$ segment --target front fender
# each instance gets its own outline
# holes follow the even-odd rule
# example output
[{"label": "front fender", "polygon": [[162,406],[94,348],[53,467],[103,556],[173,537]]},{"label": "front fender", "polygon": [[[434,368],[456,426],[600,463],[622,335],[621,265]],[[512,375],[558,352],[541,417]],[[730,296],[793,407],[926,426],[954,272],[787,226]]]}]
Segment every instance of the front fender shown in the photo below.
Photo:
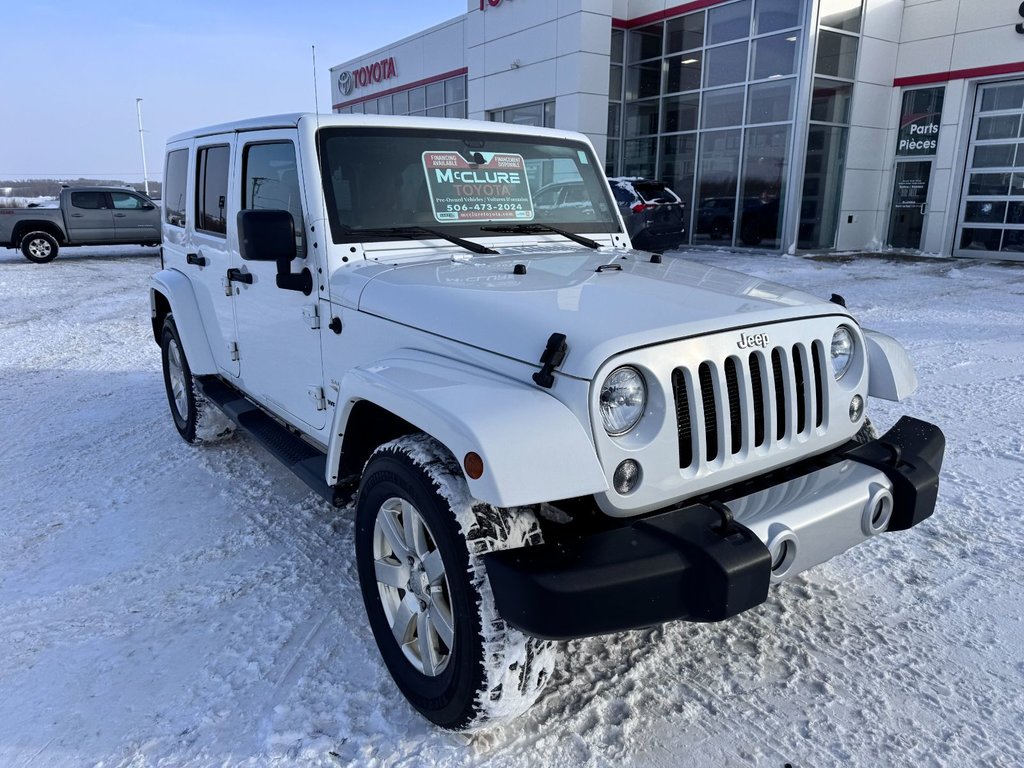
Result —
[{"label": "front fender", "polygon": [[411,351],[406,357],[389,359],[349,371],[341,381],[327,459],[327,484],[336,485],[345,430],[351,410],[360,401],[367,400],[408,422],[443,443],[462,465],[465,455],[472,450],[483,458],[484,474],[477,480],[465,477],[473,497],[498,507],[513,507],[603,492],[609,487],[586,430],[568,408],[545,391],[453,361]]},{"label": "front fender", "polygon": [[875,331],[863,329],[867,349],[869,369],[869,396],[898,402],[916,391],[918,384],[913,365],[906,351],[900,343],[890,336]]},{"label": "front fender", "polygon": [[[169,304],[180,339],[191,370],[194,375],[216,374],[218,370],[202,322],[197,300],[190,281],[181,273],[175,270],[165,269],[150,276],[150,292],[151,310],[155,319],[157,310],[157,294],[162,295]],[[155,329],[158,336],[160,329]]]}]

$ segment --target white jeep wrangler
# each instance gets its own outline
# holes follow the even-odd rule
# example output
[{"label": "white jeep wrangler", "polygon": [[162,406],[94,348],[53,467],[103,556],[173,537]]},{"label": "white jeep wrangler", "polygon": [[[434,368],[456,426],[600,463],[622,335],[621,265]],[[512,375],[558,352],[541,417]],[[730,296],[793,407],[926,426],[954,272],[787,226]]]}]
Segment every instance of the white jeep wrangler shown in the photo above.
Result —
[{"label": "white jeep wrangler", "polygon": [[[865,417],[866,396],[898,400],[917,386],[907,355],[893,339],[861,328],[835,295],[830,302],[743,274],[633,250],[592,146],[581,134],[470,121],[358,116],[289,115],[221,125],[176,136],[167,144],[161,269],[151,281],[152,320],[174,423],[184,440],[194,444],[229,431],[224,413],[331,503],[343,504],[356,486],[355,554],[368,620],[387,668],[412,705],[440,727],[464,730],[517,715],[531,705],[554,670],[557,640],[607,633],[674,620],[721,621],[764,602],[769,587],[884,532],[905,530],[931,515],[945,442],[937,427],[906,417],[879,440]],[[581,190],[573,200],[538,205],[536,192],[558,182]]]}]

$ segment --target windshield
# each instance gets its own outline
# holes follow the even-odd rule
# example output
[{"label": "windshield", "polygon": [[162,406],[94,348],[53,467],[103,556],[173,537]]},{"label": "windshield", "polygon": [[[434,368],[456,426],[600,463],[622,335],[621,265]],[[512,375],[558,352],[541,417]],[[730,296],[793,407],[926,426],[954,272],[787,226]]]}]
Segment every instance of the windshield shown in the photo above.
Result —
[{"label": "windshield", "polygon": [[320,136],[321,161],[331,234],[335,243],[397,238],[380,229],[394,227],[426,227],[465,237],[494,237],[498,234],[485,228],[497,225],[541,224],[576,233],[619,232],[619,227],[601,170],[589,148],[578,142],[541,137],[497,133],[354,127],[321,129]]}]

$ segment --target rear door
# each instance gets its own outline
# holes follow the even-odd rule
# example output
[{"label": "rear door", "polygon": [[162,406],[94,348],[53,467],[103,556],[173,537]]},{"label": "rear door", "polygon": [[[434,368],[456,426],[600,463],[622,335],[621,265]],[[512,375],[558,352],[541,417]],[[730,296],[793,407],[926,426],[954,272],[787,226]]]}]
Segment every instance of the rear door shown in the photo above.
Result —
[{"label": "rear door", "polygon": [[115,232],[109,196],[106,191],[83,190],[69,192],[69,204],[66,210],[66,222],[69,241],[73,243],[106,243],[115,242]]},{"label": "rear door", "polygon": [[228,212],[238,202],[230,199],[231,159],[233,134],[196,139],[194,147],[194,174],[190,181],[194,191],[189,212],[192,218],[185,263],[204,296],[204,321],[214,356],[222,370],[236,377],[239,371],[239,351],[235,325],[233,296],[236,286],[227,282],[228,271],[233,265],[229,241]]},{"label": "rear door", "polygon": [[[278,288],[276,284],[277,266],[275,262],[242,261],[238,255],[236,223],[233,219],[229,224],[235,254],[232,266],[252,276],[252,283],[236,283],[234,302],[241,363],[240,380],[247,394],[288,420],[298,419],[315,429],[323,428],[326,420],[326,404],[324,399],[317,295]],[[292,130],[270,130],[244,134],[235,151],[234,162],[240,170],[231,193],[240,197],[239,209],[287,210],[295,224],[297,257],[290,269],[297,274],[307,267],[316,277],[317,265],[305,242],[301,171]]]},{"label": "rear door", "polygon": [[154,204],[138,195],[127,192],[110,192],[116,241],[127,243],[151,243],[159,241],[159,211]]}]

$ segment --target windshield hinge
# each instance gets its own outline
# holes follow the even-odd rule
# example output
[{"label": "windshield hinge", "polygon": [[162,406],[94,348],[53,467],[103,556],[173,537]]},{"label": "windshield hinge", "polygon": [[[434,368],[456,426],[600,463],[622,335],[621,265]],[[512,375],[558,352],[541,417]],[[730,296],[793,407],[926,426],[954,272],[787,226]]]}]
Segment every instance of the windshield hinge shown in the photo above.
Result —
[{"label": "windshield hinge", "polygon": [[302,311],[304,319],[310,328],[315,330],[320,328],[320,320],[319,316],[318,305],[314,304],[314,305],[303,307]]},{"label": "windshield hinge", "polygon": [[325,394],[323,388],[319,386],[315,386],[308,389],[308,393],[315,406],[315,411],[321,411],[326,410],[327,407]]}]

